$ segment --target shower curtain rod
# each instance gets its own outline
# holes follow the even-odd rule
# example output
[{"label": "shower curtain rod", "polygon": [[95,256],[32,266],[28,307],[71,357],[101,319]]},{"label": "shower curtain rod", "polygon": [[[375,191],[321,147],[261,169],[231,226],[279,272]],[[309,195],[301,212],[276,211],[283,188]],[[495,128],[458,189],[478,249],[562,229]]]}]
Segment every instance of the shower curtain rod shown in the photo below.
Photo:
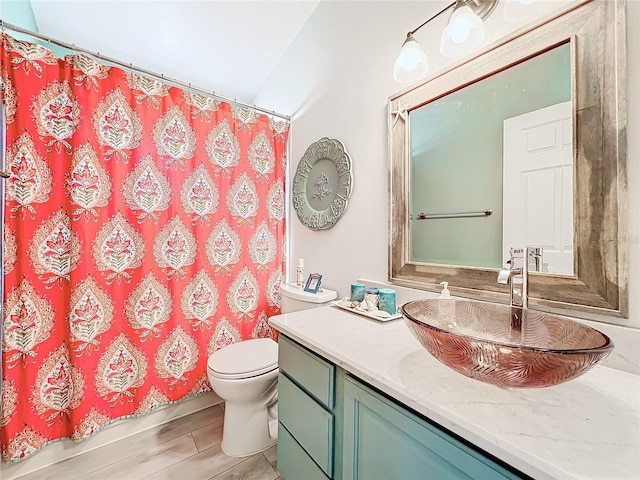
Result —
[{"label": "shower curtain rod", "polygon": [[237,100],[197,86],[139,67],[103,55],[98,52],[94,52],[53,38],[6,22],[0,19],[0,26],[3,32],[6,29],[16,32],[26,34],[48,42],[68,49],[72,51],[85,53],[104,61],[150,76],[152,76],[164,82],[169,82],[193,90],[201,92],[225,101],[229,102],[289,121],[291,120],[291,116],[282,114],[277,112],[243,102]]}]

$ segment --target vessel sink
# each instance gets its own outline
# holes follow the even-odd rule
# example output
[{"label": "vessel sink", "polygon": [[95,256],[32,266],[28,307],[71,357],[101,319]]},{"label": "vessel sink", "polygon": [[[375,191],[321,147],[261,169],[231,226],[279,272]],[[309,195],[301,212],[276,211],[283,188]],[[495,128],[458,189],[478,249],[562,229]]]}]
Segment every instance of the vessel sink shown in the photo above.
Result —
[{"label": "vessel sink", "polygon": [[410,331],[426,350],[441,362],[457,372],[480,381],[502,387],[519,388],[547,387],[559,384],[580,376],[609,355],[614,347],[612,342],[606,335],[591,327],[559,316],[522,308],[476,301],[450,298],[413,301],[402,306],[401,311]]}]

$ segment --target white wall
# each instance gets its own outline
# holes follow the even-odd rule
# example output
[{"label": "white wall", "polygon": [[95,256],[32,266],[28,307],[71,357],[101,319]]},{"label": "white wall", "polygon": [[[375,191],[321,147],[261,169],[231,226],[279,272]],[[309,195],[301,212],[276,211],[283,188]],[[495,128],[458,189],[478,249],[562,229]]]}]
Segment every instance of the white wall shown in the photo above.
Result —
[{"label": "white wall", "polygon": [[[386,103],[389,96],[406,87],[392,80],[392,67],[406,33],[450,2],[433,0],[418,2],[383,1],[365,2],[321,2],[291,47],[254,100],[256,104],[267,104],[279,111],[293,112],[290,170],[291,177],[307,146],[324,136],[340,139],[345,145],[353,160],[354,189],[348,208],[342,219],[331,230],[314,232],[301,224],[292,208],[290,217],[292,270],[300,257],[304,258],[307,272],[323,273],[323,286],[337,290],[340,296],[349,295],[349,284],[359,277],[381,282],[387,281],[388,173]],[[640,261],[638,233],[640,222],[640,141],[636,132],[640,131],[640,65],[639,46],[640,0],[630,0],[627,7],[628,41],[628,129],[629,133],[628,157],[630,266],[629,270],[630,316],[624,323],[634,328],[615,327],[599,324],[601,329],[612,337],[617,349],[608,361],[609,365],[636,373],[640,372]],[[429,56],[432,74],[449,62],[438,54],[438,37],[446,20],[445,14],[415,35]],[[488,44],[513,28],[503,22],[499,6],[487,21]]]}]

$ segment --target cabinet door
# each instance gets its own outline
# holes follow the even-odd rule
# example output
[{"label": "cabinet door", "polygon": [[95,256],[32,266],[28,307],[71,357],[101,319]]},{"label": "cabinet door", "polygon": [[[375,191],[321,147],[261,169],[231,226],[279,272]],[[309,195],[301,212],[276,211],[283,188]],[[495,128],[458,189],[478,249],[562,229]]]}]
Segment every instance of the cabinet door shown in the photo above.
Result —
[{"label": "cabinet door", "polygon": [[343,478],[368,480],[377,479],[491,479],[518,478],[513,474],[486,457],[455,439],[448,434],[349,377],[345,380],[344,409]]}]

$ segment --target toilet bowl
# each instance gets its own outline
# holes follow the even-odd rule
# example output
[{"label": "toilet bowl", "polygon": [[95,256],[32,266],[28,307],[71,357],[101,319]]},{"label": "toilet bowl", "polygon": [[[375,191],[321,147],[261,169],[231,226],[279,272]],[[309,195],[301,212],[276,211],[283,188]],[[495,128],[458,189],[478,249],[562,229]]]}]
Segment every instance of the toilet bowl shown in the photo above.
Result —
[{"label": "toilet bowl", "polygon": [[230,345],[215,352],[208,359],[208,377],[213,390],[225,401],[224,426],[221,448],[227,455],[240,457],[250,455],[265,450],[274,444],[277,439],[274,426],[269,429],[269,422],[276,422],[275,406],[277,402],[277,378],[278,374],[277,355],[277,343],[270,338],[248,340]]},{"label": "toilet bowl", "polygon": [[[209,357],[207,371],[210,384],[217,395],[225,401],[224,424],[221,448],[227,455],[241,457],[255,454],[272,446],[277,440],[277,398],[278,356],[277,343],[268,337],[235,343],[216,351]],[[325,290],[316,294],[305,292],[299,287],[281,284],[282,313],[323,306],[338,297],[335,291]]]}]

